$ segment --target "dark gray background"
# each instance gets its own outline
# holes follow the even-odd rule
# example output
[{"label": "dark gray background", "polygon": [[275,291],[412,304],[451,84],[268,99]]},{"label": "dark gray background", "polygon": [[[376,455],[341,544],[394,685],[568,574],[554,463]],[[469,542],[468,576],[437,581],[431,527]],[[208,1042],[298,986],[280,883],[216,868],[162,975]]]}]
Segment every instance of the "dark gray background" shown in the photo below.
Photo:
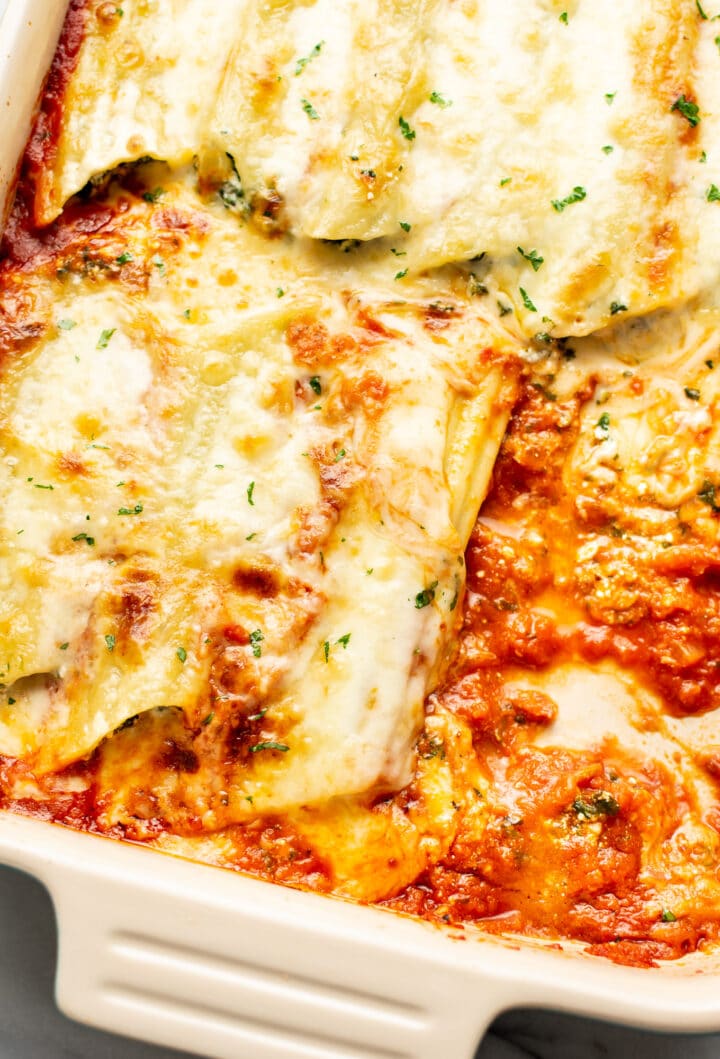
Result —
[{"label": "dark gray background", "polygon": [[[42,886],[30,876],[0,866],[0,1059],[181,1059],[182,1053],[139,1043],[89,1029],[64,1018],[54,1006],[53,987],[56,953],[56,931],[51,900]],[[477,1059],[599,1059],[604,1056],[625,1059],[720,1059],[720,1035],[693,1037],[649,1034],[546,1012],[526,1012],[521,1010],[510,1013],[497,1020],[478,1051]]]}]

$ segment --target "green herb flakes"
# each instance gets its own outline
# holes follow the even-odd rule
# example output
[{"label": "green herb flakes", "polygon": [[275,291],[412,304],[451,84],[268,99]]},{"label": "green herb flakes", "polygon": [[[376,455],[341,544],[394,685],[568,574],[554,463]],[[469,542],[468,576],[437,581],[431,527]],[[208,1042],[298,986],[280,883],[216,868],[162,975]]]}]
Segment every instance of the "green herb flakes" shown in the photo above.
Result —
[{"label": "green herb flakes", "polygon": [[521,257],[531,264],[533,271],[537,272],[545,260],[535,249],[528,251],[524,250],[521,246],[517,246],[517,250]]},{"label": "green herb flakes", "polygon": [[297,60],[295,70],[294,72],[295,76],[299,76],[307,65],[314,58],[319,55],[326,41],[322,40],[313,46],[308,55]]},{"label": "green herb flakes", "polygon": [[551,202],[553,209],[557,212],[563,212],[566,207],[570,205],[584,200],[587,196],[587,192],[585,188],[579,185],[574,187],[571,193],[561,199],[556,199]]},{"label": "green herb flakes", "polygon": [[91,536],[84,532],[82,532],[72,537],[73,542],[85,541],[88,546],[95,546],[95,538]]},{"label": "green herb flakes", "polygon": [[416,136],[416,132],[410,126],[403,116],[399,116],[398,122],[402,136],[407,140],[410,141],[414,140]]},{"label": "green herb flakes", "polygon": [[528,311],[537,312],[536,306],[534,304],[524,288],[519,286],[519,290],[522,300],[524,306]]},{"label": "green herb flakes", "polygon": [[310,120],[319,120],[320,116],[310,101],[304,98],[301,101],[301,105],[303,110]]},{"label": "green herb flakes", "polygon": [[675,101],[670,108],[671,113],[677,111],[686,119],[690,126],[694,128],[700,123],[701,119],[699,112],[699,108],[697,104],[689,100],[682,93]]},{"label": "green herb flakes", "polygon": [[428,606],[434,601],[438,582],[436,579],[431,585],[416,594],[415,599],[415,609],[422,609]]},{"label": "green herb flakes", "polygon": [[102,330],[98,340],[96,348],[101,349],[107,348],[110,341],[116,330],[116,328],[112,328],[110,329]]},{"label": "green herb flakes", "polygon": [[260,658],[262,654],[262,649],[261,644],[264,639],[264,635],[260,629],[257,629],[250,633],[249,641],[252,648],[252,653],[255,658]]}]

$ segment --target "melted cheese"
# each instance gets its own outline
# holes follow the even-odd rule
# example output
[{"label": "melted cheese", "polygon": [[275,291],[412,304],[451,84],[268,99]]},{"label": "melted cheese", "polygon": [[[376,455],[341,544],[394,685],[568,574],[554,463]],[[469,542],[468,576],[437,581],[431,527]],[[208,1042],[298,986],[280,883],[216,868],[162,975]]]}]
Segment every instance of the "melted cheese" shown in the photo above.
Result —
[{"label": "melted cheese", "polygon": [[360,265],[343,263],[341,276],[292,243],[278,248],[239,223],[215,195],[205,206],[193,189],[193,173],[164,178],[162,205],[141,202],[122,213],[104,259],[114,263],[107,279],[68,256],[63,274],[34,283],[35,305],[44,315],[44,335],[6,370],[8,410],[3,429],[2,524],[4,568],[13,572],[0,633],[7,691],[0,727],[0,750],[27,758],[38,775],[79,759],[130,718],[162,706],[182,711],[202,765],[176,795],[209,825],[373,789],[396,789],[409,781],[425,695],[438,674],[464,582],[463,548],[487,482],[506,416],[501,357],[514,345],[486,320],[462,290],[425,281],[408,287],[404,298],[374,283]]},{"label": "melted cheese", "polygon": [[67,200],[93,179],[104,175],[122,163],[132,162],[147,156],[179,164],[190,162],[201,140],[243,1],[229,0],[209,5],[203,0],[131,0],[116,7],[94,1],[87,6],[84,44],[66,94],[61,133],[54,150],[54,164],[41,172],[35,209],[37,223],[46,224],[58,216]]},{"label": "melted cheese", "polygon": [[[68,91],[67,114],[53,164],[39,179],[38,218],[44,222],[56,216],[69,195],[116,165],[150,155],[176,163],[199,155],[202,168],[212,170],[230,154],[248,201],[262,205],[270,195],[282,204],[284,222],[297,232],[320,239],[377,241],[406,255],[402,265],[411,272],[484,254],[494,284],[526,333],[585,334],[607,324],[618,313],[637,315],[675,304],[714,283],[720,261],[720,207],[707,199],[715,143],[717,58],[711,24],[686,0],[624,0],[614,6],[611,21],[597,5],[523,0],[500,14],[488,1],[397,0],[293,3],[253,0],[216,5],[210,12],[194,0],[177,0],[171,5],[129,0],[122,17],[102,20],[107,4],[89,8],[87,37]],[[197,42],[190,53],[182,45],[188,37]]]},{"label": "melted cheese", "polygon": [[[35,218],[59,223],[33,271],[7,269],[0,311],[4,403],[0,426],[0,753],[14,758],[3,795],[56,808],[74,794],[92,801],[92,826],[214,863],[276,873],[275,851],[318,860],[287,879],[365,901],[398,898],[400,907],[462,920],[512,911],[527,928],[586,937],[588,915],[599,935],[686,942],[671,907],[710,937],[717,917],[717,748],[712,711],[717,705],[713,648],[720,470],[717,428],[720,66],[712,21],[690,0],[618,0],[609,19],[600,5],[521,0],[502,10],[487,0],[236,0],[210,8],[194,0],[124,0],[122,11],[92,1],[53,156],[36,181]],[[501,454],[495,487],[467,554],[472,577],[466,610],[464,553],[509,420],[520,350],[531,375]],[[167,162],[106,175],[149,155]],[[67,200],[90,183],[64,216]]]}]

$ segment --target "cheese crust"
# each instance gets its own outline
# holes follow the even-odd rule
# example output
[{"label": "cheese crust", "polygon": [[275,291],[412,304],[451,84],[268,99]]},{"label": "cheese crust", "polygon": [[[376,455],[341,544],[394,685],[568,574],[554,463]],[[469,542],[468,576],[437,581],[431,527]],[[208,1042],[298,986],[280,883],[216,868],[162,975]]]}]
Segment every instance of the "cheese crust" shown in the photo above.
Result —
[{"label": "cheese crust", "polygon": [[233,0],[211,7],[196,0],[74,0],[25,160],[0,259],[0,797],[3,806],[221,866],[454,925],[585,941],[591,953],[642,966],[714,943],[720,908],[718,571],[720,346],[720,192],[711,178],[720,155],[720,58],[704,8],[686,0],[620,0],[610,20],[600,5],[519,0],[507,11],[486,0]]}]

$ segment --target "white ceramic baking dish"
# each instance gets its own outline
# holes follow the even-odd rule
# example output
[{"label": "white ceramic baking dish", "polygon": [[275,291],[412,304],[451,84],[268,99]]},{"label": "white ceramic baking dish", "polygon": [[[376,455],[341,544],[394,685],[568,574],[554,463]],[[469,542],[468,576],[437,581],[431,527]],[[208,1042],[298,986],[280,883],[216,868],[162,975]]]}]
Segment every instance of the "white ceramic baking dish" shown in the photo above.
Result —
[{"label": "white ceramic baking dish", "polygon": [[[459,935],[381,911],[276,886],[31,819],[0,813],[0,860],[34,874],[47,886],[55,905],[59,930],[57,1000],[64,1013],[99,1027],[223,1059],[470,1059],[491,1019],[512,1006],[542,1006],[660,1029],[684,1031],[720,1030],[720,957],[697,956],[654,970],[629,969],[583,955],[579,948]],[[10,0],[0,25],[0,197],[11,185],[43,79],[53,53],[67,0]]]}]

